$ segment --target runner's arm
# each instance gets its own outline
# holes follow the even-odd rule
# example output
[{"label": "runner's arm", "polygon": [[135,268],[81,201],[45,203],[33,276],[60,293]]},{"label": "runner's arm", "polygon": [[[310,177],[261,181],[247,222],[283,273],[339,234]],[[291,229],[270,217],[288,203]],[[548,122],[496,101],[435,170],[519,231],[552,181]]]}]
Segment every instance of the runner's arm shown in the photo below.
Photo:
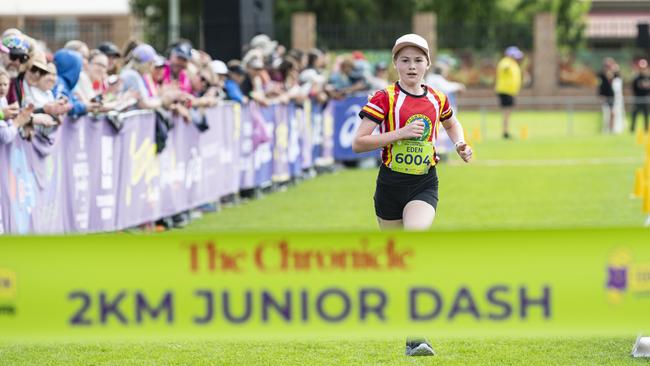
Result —
[{"label": "runner's arm", "polygon": [[370,151],[380,148],[402,139],[406,139],[421,136],[424,131],[424,126],[423,122],[414,122],[401,129],[384,133],[373,135],[373,131],[378,127],[377,123],[365,117],[361,121],[352,144],[352,148],[355,153],[358,153]]},{"label": "runner's arm", "polygon": [[457,152],[462,159],[467,162],[471,159],[472,155],[472,150],[470,146],[464,141],[464,132],[462,126],[453,114],[451,117],[441,122],[446,131],[449,137],[454,144]]},{"label": "runner's arm", "polygon": [[462,126],[455,116],[456,115],[452,115],[451,117],[441,122],[444,128],[445,128],[446,132],[451,140],[455,145],[460,142],[464,142],[464,132]]}]

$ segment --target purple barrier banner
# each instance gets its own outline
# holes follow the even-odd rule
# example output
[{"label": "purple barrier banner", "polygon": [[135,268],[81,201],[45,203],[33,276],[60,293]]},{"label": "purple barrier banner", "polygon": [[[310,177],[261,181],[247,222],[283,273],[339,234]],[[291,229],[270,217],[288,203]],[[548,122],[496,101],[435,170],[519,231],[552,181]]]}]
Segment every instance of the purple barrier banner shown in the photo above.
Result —
[{"label": "purple barrier banner", "polygon": [[240,118],[241,109],[239,103],[232,106],[227,106],[218,109],[222,114],[217,118],[213,119],[215,131],[220,126],[220,133],[215,138],[218,142],[220,147],[219,152],[221,172],[215,177],[224,183],[224,185],[220,196],[233,194],[238,192],[240,188],[239,175],[239,156],[241,133]]},{"label": "purple barrier banner", "polygon": [[350,97],[340,100],[331,101],[332,108],[334,119],[333,151],[334,157],[337,161],[348,160],[355,160],[379,156],[378,150],[357,154],[352,149],[352,143],[357,130],[361,122],[361,120],[358,115],[361,109],[368,101],[368,96],[359,96],[355,97]]},{"label": "purple barrier banner", "polygon": [[112,125],[103,120],[93,120],[86,124],[86,145],[90,152],[89,157],[93,163],[89,165],[89,179],[91,196],[89,214],[90,231],[94,232],[105,231],[112,231],[117,229],[117,192],[121,170],[117,152],[122,150],[122,141]]},{"label": "purple barrier banner", "polygon": [[194,183],[200,179],[197,169],[200,165],[198,146],[199,132],[195,126],[178,118],[174,118],[174,127],[169,132],[165,148],[158,156],[160,171],[160,216],[169,216],[175,213],[189,209],[190,198],[194,192]]},{"label": "purple barrier banner", "polygon": [[249,106],[253,129],[254,162],[255,174],[255,187],[267,187],[271,185],[273,173],[273,154],[274,140],[273,142],[274,120],[275,117],[272,109],[259,107],[256,103],[250,103]]},{"label": "purple barrier banner", "polygon": [[253,124],[249,107],[247,106],[241,109],[240,140],[239,145],[239,166],[240,188],[244,190],[253,189],[255,186],[255,171],[254,158],[255,148],[253,138]]},{"label": "purple barrier banner", "polygon": [[301,165],[303,169],[308,169],[313,167],[313,149],[312,122],[312,116],[313,104],[310,100],[304,103],[303,114],[303,122],[300,126],[300,138],[301,146],[300,144],[301,154]]},{"label": "purple barrier banner", "polygon": [[319,162],[323,154],[324,134],[323,136],[323,105],[316,103],[312,104],[311,119],[311,129],[312,151],[312,164],[315,165]]},{"label": "purple barrier banner", "polygon": [[119,169],[118,162],[114,157],[114,151],[119,150],[114,128],[102,119],[87,118],[76,120],[69,119],[61,126],[64,143],[61,148],[65,163],[63,167],[64,186],[67,193],[63,195],[64,201],[64,232],[110,231],[115,230],[117,177]]},{"label": "purple barrier banner", "polygon": [[[150,111],[130,111],[119,116],[123,126],[118,132],[104,117],[87,116],[76,120],[68,119],[47,138],[36,136],[30,142],[19,137],[8,144],[0,145],[0,234],[12,234],[114,231],[139,225],[211,202],[244,189],[269,186],[272,182],[283,182],[302,173],[303,169],[312,167],[315,161],[331,159],[331,144],[323,134],[321,113],[312,109],[309,102],[300,109],[292,104],[261,107],[254,103],[241,107],[237,104],[225,103],[204,111],[208,129],[201,133],[194,123],[175,118],[161,153],[156,154],[155,129],[155,114]],[[314,142],[320,144],[320,152],[315,155]]]},{"label": "purple barrier banner", "polygon": [[322,112],[322,148],[321,155],[316,159],[315,164],[319,166],[331,166],[334,162],[334,124],[333,107],[331,103],[329,103]]},{"label": "purple barrier banner", "polygon": [[61,162],[60,143],[55,142],[61,138],[61,129],[57,129],[49,138],[54,144],[47,143],[35,136],[31,142],[18,137],[11,143],[3,146],[0,152],[3,167],[0,173],[0,188],[2,199],[4,226],[3,230],[7,233],[25,234],[29,233],[46,234],[63,232],[64,224],[63,201],[60,194],[63,190],[63,176]]},{"label": "purple barrier banner", "polygon": [[292,104],[288,106],[288,127],[289,132],[288,141],[288,154],[289,172],[292,178],[300,175],[303,169],[302,162],[302,143],[303,133],[302,129],[305,123],[304,118],[303,108],[299,108]]},{"label": "purple barrier banner", "polygon": [[227,116],[223,113],[231,107],[220,107],[211,109],[205,111],[205,115],[208,122],[209,128],[200,134],[195,126],[187,126],[194,129],[198,134],[197,139],[195,143],[198,149],[195,153],[193,147],[189,147],[194,155],[190,155],[190,163],[187,167],[189,176],[193,176],[188,183],[191,182],[191,190],[189,198],[189,203],[195,203],[194,207],[206,202],[213,202],[218,200],[224,193],[228,184],[225,180],[224,169],[227,165],[223,163],[223,155],[232,154],[229,150],[233,141],[226,141],[228,138],[225,132],[227,121],[223,119]]},{"label": "purple barrier banner", "polygon": [[289,140],[289,118],[287,105],[275,105],[268,108],[273,112],[274,132],[273,165],[273,173],[272,178],[273,182],[278,183],[287,182],[290,178],[288,154]]},{"label": "purple barrier banner", "polygon": [[[159,217],[161,205],[160,196],[161,186],[160,171],[162,167],[156,156],[156,146],[153,139],[154,133],[154,113],[149,111],[127,112],[128,116],[123,119],[124,124],[117,137],[122,147],[117,153],[116,158],[119,162],[120,170],[117,189],[117,228],[126,228],[153,221]],[[168,146],[166,150],[170,151],[173,144],[173,135],[170,135],[167,141]]]},{"label": "purple barrier banner", "polygon": [[2,169],[0,169],[0,194],[2,201],[3,231],[7,233],[27,234],[33,230],[31,223],[31,214],[37,207],[37,193],[34,173],[29,163],[25,147],[32,149],[29,145],[17,141],[10,144],[2,145],[0,151],[0,157],[2,164]]}]

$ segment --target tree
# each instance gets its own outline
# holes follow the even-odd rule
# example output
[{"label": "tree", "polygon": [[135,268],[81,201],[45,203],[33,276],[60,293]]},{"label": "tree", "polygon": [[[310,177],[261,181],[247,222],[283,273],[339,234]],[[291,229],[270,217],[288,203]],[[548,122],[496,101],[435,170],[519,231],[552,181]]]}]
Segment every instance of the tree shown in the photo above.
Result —
[{"label": "tree", "polygon": [[[169,0],[130,0],[131,10],[136,16],[144,21],[144,27],[143,32],[145,37],[144,41],[149,43],[160,51],[165,51],[170,42],[168,38],[169,4]],[[180,3],[181,10],[180,29],[180,34],[181,38],[190,40],[194,45],[199,46],[200,38],[200,28],[198,19],[201,19],[202,0],[182,0]]]},{"label": "tree", "polygon": [[575,50],[584,44],[584,31],[586,27],[585,20],[587,14],[591,6],[591,1],[559,0],[521,0],[516,9],[520,12],[527,18],[531,20],[537,12],[544,11],[553,13],[556,17],[557,27],[556,35],[559,49],[568,50]]}]

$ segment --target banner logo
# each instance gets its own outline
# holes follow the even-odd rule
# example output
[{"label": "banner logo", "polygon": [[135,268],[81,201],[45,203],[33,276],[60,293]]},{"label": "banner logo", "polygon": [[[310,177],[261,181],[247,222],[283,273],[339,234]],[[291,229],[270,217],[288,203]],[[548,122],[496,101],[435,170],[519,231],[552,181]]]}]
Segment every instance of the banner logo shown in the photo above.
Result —
[{"label": "banner logo", "polygon": [[416,140],[421,141],[428,141],[431,136],[432,130],[432,122],[430,118],[425,115],[421,114],[414,114],[406,121],[406,125],[410,124],[410,123],[418,121],[422,121],[424,124],[424,131],[421,137]]},{"label": "banner logo", "polygon": [[15,272],[5,268],[0,268],[0,317],[7,316],[14,316],[16,311],[14,306],[12,303],[16,296],[16,276]]},{"label": "banner logo", "polygon": [[606,285],[608,301],[611,303],[616,304],[621,302],[625,293],[631,293],[637,295],[650,295],[650,262],[640,263],[634,261],[631,253],[628,249],[620,248],[614,251],[610,256],[608,260],[607,273],[607,281]]}]

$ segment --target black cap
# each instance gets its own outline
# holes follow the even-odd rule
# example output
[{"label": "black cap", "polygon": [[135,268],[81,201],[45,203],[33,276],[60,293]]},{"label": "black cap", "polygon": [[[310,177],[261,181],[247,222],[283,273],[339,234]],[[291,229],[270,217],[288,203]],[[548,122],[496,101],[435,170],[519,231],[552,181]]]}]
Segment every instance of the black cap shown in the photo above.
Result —
[{"label": "black cap", "polygon": [[188,43],[184,42],[175,46],[171,49],[171,53],[183,58],[187,59],[185,60],[190,60],[192,55],[191,56],[192,46]]},{"label": "black cap", "polygon": [[228,70],[233,73],[243,75],[246,73],[242,66],[238,64],[236,64],[228,67]]},{"label": "black cap", "polygon": [[98,47],[99,51],[103,53],[108,56],[112,56],[121,57],[121,53],[119,49],[116,45],[111,42],[102,42]]}]

